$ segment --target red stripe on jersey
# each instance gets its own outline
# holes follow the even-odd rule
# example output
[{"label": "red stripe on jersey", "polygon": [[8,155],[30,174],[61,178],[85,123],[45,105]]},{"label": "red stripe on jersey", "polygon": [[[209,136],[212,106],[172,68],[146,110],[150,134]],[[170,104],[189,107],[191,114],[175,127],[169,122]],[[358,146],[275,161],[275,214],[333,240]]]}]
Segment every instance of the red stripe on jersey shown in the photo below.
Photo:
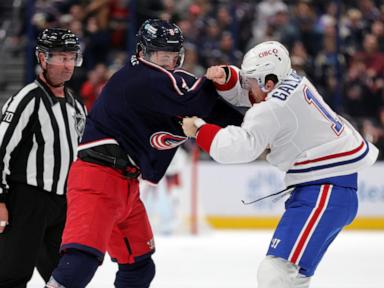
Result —
[{"label": "red stripe on jersey", "polygon": [[296,261],[298,261],[299,256],[301,255],[305,245],[307,242],[308,238],[312,233],[319,218],[324,211],[326,207],[327,198],[330,191],[330,184],[326,184],[322,186],[321,187],[322,191],[320,193],[320,200],[318,206],[316,207],[314,212],[306,225],[302,234],[298,240],[298,242],[290,260],[292,263],[297,264]]},{"label": "red stripe on jersey", "polygon": [[199,146],[205,151],[209,153],[212,142],[218,132],[222,127],[212,124],[204,124],[204,125],[200,127],[199,132],[198,132],[196,141]]},{"label": "red stripe on jersey", "polygon": [[218,91],[227,91],[233,88],[236,84],[238,80],[238,75],[236,70],[232,67],[228,66],[230,73],[228,81],[224,84],[219,84],[215,83],[215,86]]},{"label": "red stripe on jersey", "polygon": [[362,141],[362,143],[356,148],[352,150],[344,152],[333,154],[326,156],[310,160],[308,160],[300,162],[296,162],[294,165],[294,166],[301,165],[318,162],[331,159],[340,157],[347,156],[354,154],[360,151],[364,146],[364,141]]}]

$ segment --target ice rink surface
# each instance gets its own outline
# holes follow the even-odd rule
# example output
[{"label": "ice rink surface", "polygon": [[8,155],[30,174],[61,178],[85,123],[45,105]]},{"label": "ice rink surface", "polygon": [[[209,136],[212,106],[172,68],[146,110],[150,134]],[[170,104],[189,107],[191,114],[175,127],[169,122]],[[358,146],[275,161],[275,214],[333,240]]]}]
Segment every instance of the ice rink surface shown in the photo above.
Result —
[{"label": "ice rink surface", "polygon": [[[201,236],[182,235],[168,236],[156,235],[156,252],[154,256],[157,267],[156,276],[150,288],[256,288],[256,276],[257,266],[264,256],[273,231],[240,231],[212,230]],[[343,231],[335,241],[319,266],[317,272],[313,278],[311,288],[384,288],[384,232]],[[99,268],[93,280],[87,287],[94,288],[112,288],[116,265],[106,258],[103,265]],[[36,272],[28,288],[43,288],[43,282]]]}]

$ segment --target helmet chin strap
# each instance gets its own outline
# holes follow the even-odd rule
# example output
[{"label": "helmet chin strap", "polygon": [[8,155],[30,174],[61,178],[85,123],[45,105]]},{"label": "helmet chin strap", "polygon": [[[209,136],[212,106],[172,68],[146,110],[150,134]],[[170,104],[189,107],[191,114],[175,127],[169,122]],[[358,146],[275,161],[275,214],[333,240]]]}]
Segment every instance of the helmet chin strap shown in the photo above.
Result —
[{"label": "helmet chin strap", "polygon": [[51,86],[55,88],[63,87],[64,86],[64,82],[58,84],[54,84],[54,83],[50,81],[49,77],[47,75],[47,71],[45,68],[43,71],[43,75],[47,83]]}]

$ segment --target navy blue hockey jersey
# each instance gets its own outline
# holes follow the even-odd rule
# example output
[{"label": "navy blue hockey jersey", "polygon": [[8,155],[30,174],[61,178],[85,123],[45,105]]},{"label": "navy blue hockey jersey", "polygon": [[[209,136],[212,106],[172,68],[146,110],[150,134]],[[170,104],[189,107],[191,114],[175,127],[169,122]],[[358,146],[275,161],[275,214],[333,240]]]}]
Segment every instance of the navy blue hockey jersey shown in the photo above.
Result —
[{"label": "navy blue hockey jersey", "polygon": [[177,147],[187,140],[182,130],[180,122],[184,116],[198,116],[216,124],[224,126],[228,124],[240,125],[244,116],[221,99],[211,81],[204,77],[197,79],[191,74],[182,70],[168,71],[159,66],[140,58],[132,57],[131,61],[120,70],[114,74],[105,86],[101,94],[95,103],[87,118],[85,130],[79,150],[105,144],[118,144],[140,169],[143,179],[156,183],[162,178],[174,155]]}]

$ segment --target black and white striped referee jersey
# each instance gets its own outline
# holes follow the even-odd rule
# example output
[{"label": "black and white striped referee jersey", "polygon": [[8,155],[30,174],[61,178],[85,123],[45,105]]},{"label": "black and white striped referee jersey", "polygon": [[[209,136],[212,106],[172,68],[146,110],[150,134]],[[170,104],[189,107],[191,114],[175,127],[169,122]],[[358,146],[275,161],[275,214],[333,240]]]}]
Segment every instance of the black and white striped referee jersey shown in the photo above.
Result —
[{"label": "black and white striped referee jersey", "polygon": [[59,195],[65,194],[66,190],[67,175],[72,161],[76,158],[77,147],[84,130],[86,115],[86,110],[82,102],[75,98],[70,90],[65,87],[65,98],[55,97],[45,83],[38,78],[34,82],[27,85],[5,103],[2,110],[2,117],[0,125],[0,196],[9,187],[9,182],[25,183]]}]

